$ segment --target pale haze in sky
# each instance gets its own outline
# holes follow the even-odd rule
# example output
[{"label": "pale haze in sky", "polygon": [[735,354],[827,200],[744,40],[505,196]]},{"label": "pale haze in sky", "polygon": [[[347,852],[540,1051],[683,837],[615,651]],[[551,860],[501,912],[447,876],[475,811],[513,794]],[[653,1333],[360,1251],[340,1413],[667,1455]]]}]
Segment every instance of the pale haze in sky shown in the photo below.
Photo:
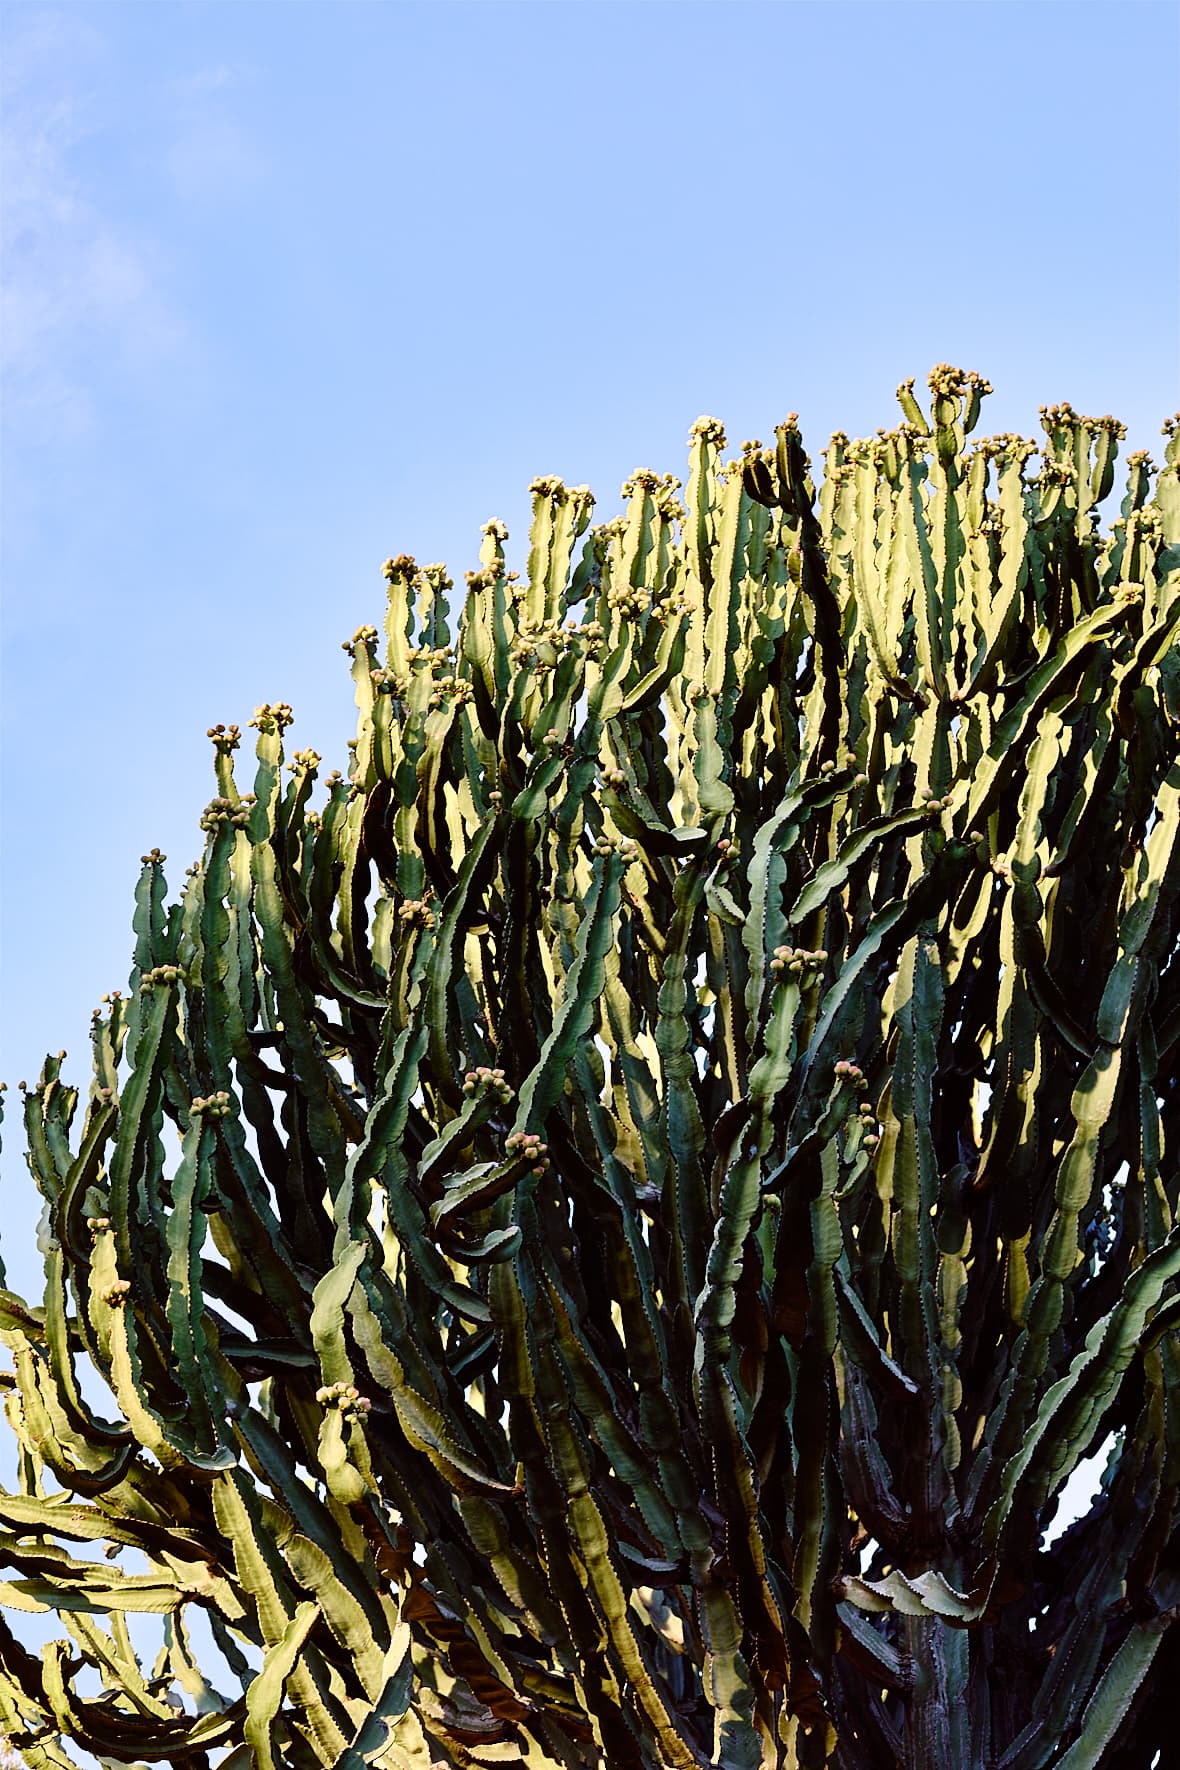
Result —
[{"label": "pale haze in sky", "polygon": [[202,845],[198,817],[215,790],[206,727],[247,718],[263,699],[293,703],[296,741],[343,765],[354,716],[342,640],[383,613],[382,559],[402,550],[461,572],[475,564],[482,521],[503,516],[521,565],[530,479],[543,472],[593,486],[604,518],[635,465],[682,473],[688,427],[702,411],[720,416],[737,443],[797,412],[814,456],[834,426],[859,435],[896,421],[895,384],[943,359],[984,372],[994,384],[983,428],[1037,433],[1037,406],[1060,400],[1127,421],[1127,447],[1159,448],[1159,424],[1178,403],[1177,8],[1170,4],[577,4],[175,4],[6,4],[3,16],[3,1012],[0,1073],[10,1084],[0,1215],[11,1283],[32,1282],[36,1202],[20,1149],[16,1083],[65,1046],[67,1078],[86,1085],[89,1014],[105,990],[127,987],[132,895],[141,852],[160,846],[174,890]]}]

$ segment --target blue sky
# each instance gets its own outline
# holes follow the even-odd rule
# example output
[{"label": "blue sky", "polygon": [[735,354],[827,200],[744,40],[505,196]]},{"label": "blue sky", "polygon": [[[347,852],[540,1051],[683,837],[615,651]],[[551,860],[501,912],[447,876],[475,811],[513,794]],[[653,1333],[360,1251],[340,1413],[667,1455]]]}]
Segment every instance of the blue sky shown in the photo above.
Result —
[{"label": "blue sky", "polygon": [[[67,1075],[85,1082],[88,1015],[103,991],[126,984],[132,892],[141,851],[160,845],[174,885],[200,848],[199,813],[214,790],[206,728],[281,697],[295,705],[295,739],[342,763],[353,717],[342,639],[383,610],[382,559],[395,552],[474,565],[481,521],[502,515],[521,547],[531,478],[545,471],[594,486],[604,516],[636,464],[680,472],[689,424],[702,411],[723,417],[733,439],[766,435],[794,409],[816,454],[835,425],[857,434],[894,421],[894,385],[944,359],[984,371],[995,385],[986,427],[1035,432],[1038,404],[1059,400],[1126,419],[1130,446],[1154,447],[1179,386],[1176,109],[1180,11],[1168,4],[560,4],[171,4],[6,5],[4,30],[3,615],[2,1077],[33,1079],[46,1049],[68,1048]],[[11,1117],[0,1210],[13,1281],[25,1276],[34,1202]]]}]

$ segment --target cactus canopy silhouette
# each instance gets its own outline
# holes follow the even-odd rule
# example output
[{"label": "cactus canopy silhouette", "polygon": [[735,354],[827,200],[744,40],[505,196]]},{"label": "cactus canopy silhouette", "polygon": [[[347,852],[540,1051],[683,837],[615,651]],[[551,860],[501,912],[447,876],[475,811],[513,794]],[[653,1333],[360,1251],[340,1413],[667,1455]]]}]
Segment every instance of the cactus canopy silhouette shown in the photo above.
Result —
[{"label": "cactus canopy silhouette", "polygon": [[[1180,1230],[1180,957],[1180,439],[1170,424],[1165,466],[1131,454],[1119,513],[1102,526],[1121,425],[1045,408],[1044,441],[972,436],[987,383],[942,364],[925,407],[906,382],[898,429],[829,445],[818,494],[794,418],[729,461],[716,420],[693,425],[687,484],[637,471],[620,516],[594,527],[590,492],[538,479],[525,570],[506,569],[504,525],[491,521],[462,595],[440,567],[390,559],[385,634],[363,625],[347,645],[360,721],[344,775],[285,743],[291,708],[263,704],[247,793],[235,725],[212,729],[217,784],[201,857],[172,898],[159,852],[146,856],[136,897],[132,985],[94,1013],[92,1082],[84,1098],[52,1058],[22,1100],[30,1167],[42,1197],[43,1298],[0,1291],[7,1416],[19,1448],[16,1491],[0,1493],[0,1599],[7,1612],[56,1612],[63,1634],[36,1653],[0,1618],[0,1725],[33,1770],[70,1764],[69,1741],[111,1765],[688,1770],[698,1766],[1060,1770],[1148,1764],[1162,1732],[1151,1699],[1180,1676]],[[1097,1456],[1105,1471],[1089,1509],[1051,1532],[1070,1472]]]}]

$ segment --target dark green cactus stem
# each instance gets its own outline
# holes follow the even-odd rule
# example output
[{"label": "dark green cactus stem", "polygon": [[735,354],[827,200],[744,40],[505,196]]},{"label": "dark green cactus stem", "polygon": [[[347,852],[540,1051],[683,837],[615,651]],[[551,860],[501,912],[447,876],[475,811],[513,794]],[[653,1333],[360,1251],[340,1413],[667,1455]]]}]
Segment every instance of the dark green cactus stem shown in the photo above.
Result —
[{"label": "dark green cactus stem", "polygon": [[[403,1770],[519,1763],[539,1770],[812,1769],[1043,1770],[1148,1764],[1164,1737],[1153,1697],[1180,1676],[1180,947],[1180,447],[1172,424],[1163,468],[1133,454],[1119,514],[1102,530],[1121,426],[1046,407],[1045,442],[975,436],[987,382],[939,364],[927,413],[907,381],[897,430],[831,442],[818,494],[794,417],[731,461],[716,419],[693,425],[687,484],[637,471],[622,516],[594,527],[589,491],[537,480],[524,576],[507,569],[504,525],[491,522],[461,595],[442,567],[387,560],[387,618],[346,640],[359,722],[345,775],[288,746],[289,706],[257,708],[254,778],[241,781],[239,727],[213,726],[216,795],[202,818],[206,849],[173,901],[158,851],[146,856],[135,901],[132,988],[96,1010],[85,1099],[52,1057],[22,1103],[30,1170],[42,1196],[43,1299],[0,1289],[5,1399],[19,1470],[0,1515],[0,1729],[35,1770],[81,1746],[107,1763]],[[1090,1508],[1047,1541],[1070,1474],[1097,1454],[1106,1468]],[[20,1641],[19,1613],[57,1613],[64,1636],[35,1653]],[[139,1660],[128,1614],[156,1619],[159,1657]]]}]

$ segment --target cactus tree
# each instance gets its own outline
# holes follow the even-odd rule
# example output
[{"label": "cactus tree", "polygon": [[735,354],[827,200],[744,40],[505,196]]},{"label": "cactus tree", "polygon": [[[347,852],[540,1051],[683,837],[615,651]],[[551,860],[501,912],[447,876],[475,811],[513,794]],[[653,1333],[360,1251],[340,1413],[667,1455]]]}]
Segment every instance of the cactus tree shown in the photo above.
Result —
[{"label": "cactus tree", "polygon": [[[537,480],[526,570],[509,571],[497,521],[459,595],[441,567],[390,559],[384,639],[364,625],[347,644],[360,720],[344,775],[285,743],[291,708],[261,705],[248,792],[235,727],[217,727],[204,853],[171,898],[158,852],[145,857],[136,897],[132,985],[94,1013],[92,1083],[83,1098],[54,1058],[22,1099],[29,1163],[42,1196],[43,1299],[0,1291],[8,1418],[20,1449],[17,1491],[0,1493],[4,1607],[58,1614],[64,1635],[36,1654],[0,1619],[0,1724],[31,1767],[67,1765],[69,1740],[109,1763],[414,1769],[501,1764],[615,1770],[1146,1765],[1158,1741],[1150,1694],[1180,1674],[1180,1229],[1180,956],[1180,441],[1171,425],[1165,466],[1132,454],[1120,512],[1102,528],[1121,426],[1048,407],[1044,441],[972,436],[987,384],[942,364],[924,405],[906,382],[898,429],[829,443],[818,493],[794,418],[729,461],[716,420],[693,426],[687,484],[637,471],[620,516],[595,527],[588,490]],[[1107,1460],[1093,1504],[1054,1536],[1049,1530],[1071,1471],[1101,1450]]]}]

